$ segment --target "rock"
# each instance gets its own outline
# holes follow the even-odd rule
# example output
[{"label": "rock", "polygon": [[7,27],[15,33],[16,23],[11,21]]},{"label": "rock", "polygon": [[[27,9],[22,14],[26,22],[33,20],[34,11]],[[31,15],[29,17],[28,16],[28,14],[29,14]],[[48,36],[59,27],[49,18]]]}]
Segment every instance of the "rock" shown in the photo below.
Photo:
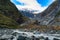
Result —
[{"label": "rock", "polygon": [[52,40],[60,40],[60,39],[55,38]]}]

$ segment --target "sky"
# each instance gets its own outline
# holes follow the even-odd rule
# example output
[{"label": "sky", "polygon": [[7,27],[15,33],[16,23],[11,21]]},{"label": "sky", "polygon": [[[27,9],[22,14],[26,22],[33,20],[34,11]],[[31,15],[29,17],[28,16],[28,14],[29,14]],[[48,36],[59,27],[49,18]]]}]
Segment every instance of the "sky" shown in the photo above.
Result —
[{"label": "sky", "polygon": [[11,2],[13,2],[19,10],[26,10],[24,9],[31,10],[37,10],[37,11],[33,13],[39,13],[44,11],[49,5],[55,1],[56,0],[11,0]]}]

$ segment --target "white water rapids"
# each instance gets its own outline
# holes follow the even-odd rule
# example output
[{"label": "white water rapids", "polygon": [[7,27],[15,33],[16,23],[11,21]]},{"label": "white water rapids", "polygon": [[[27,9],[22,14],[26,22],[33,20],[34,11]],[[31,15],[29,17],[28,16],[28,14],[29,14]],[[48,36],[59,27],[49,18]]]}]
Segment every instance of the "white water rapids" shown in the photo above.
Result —
[{"label": "white water rapids", "polygon": [[[60,39],[60,37],[56,37],[56,36],[60,36],[60,34],[44,34],[46,33],[35,34],[32,32],[27,32],[16,30],[14,30],[14,32],[21,33],[25,33],[27,35],[23,35],[29,37],[30,37],[34,35],[36,37],[41,37],[42,36],[46,38],[47,37],[51,40],[53,40],[53,38],[57,38]],[[12,40],[17,40],[18,37],[16,37]]]}]

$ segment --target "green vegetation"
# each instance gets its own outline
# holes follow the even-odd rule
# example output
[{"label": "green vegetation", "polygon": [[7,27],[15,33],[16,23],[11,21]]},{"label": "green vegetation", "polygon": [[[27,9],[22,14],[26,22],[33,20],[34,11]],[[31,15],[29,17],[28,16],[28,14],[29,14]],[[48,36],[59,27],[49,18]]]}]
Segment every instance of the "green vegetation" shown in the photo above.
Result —
[{"label": "green vegetation", "polygon": [[20,26],[19,25],[29,19],[25,18],[27,17],[22,16],[20,12],[19,12],[14,4],[9,1],[11,0],[0,0],[0,27],[13,28],[19,28]]},{"label": "green vegetation", "polygon": [[18,27],[18,23],[11,19],[1,14],[0,15],[0,27],[4,27],[13,28],[17,28]]}]

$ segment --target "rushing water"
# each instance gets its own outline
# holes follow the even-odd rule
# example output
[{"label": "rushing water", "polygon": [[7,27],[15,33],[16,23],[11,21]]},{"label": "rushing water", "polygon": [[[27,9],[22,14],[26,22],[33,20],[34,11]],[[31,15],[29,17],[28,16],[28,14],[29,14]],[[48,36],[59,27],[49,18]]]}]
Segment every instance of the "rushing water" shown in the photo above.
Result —
[{"label": "rushing water", "polygon": [[[53,40],[53,38],[56,38],[60,40],[60,34],[51,34],[47,33],[49,34],[44,33],[40,33],[34,32],[36,33],[32,32],[23,30],[13,29],[1,29],[0,32],[0,39],[2,34],[2,36],[6,35],[4,36],[7,37],[7,35],[12,35],[12,33],[14,37],[13,40],[17,40],[19,36],[24,36],[30,38],[33,36],[35,36],[37,38],[41,37],[42,35],[45,39],[47,37],[51,40]],[[17,36],[14,36],[15,35]]]},{"label": "rushing water", "polygon": [[45,33],[35,34],[32,32],[25,32],[17,30],[14,30],[14,32],[21,33],[25,33],[26,35],[24,36],[30,37],[34,35],[36,38],[37,36],[37,38],[42,36],[46,38],[47,37],[51,40],[53,40],[53,38],[57,38],[60,39],[60,37],[55,37],[58,36],[60,35],[60,34],[47,34]]}]

